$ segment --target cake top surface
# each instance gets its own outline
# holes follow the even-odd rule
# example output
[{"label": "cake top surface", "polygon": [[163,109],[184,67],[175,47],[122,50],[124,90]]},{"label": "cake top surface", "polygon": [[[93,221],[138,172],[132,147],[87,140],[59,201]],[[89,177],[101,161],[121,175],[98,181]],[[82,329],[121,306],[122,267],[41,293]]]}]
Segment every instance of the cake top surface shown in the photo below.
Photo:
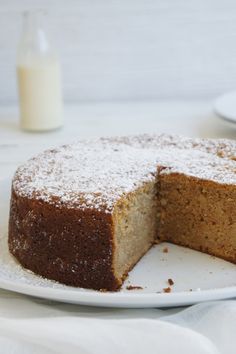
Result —
[{"label": "cake top surface", "polygon": [[71,208],[79,208],[84,209],[89,208],[111,212],[116,202],[125,194],[134,190],[145,182],[156,179],[158,167],[164,167],[160,173],[182,173],[186,175],[223,184],[236,184],[236,143],[229,140],[211,140],[195,139],[166,135],[141,135],[129,137],[103,138],[84,141],[80,141],[51,150],[46,151],[31,159],[17,170],[13,182],[13,188],[17,194],[24,197],[37,199],[54,204],[58,206],[65,205]]}]

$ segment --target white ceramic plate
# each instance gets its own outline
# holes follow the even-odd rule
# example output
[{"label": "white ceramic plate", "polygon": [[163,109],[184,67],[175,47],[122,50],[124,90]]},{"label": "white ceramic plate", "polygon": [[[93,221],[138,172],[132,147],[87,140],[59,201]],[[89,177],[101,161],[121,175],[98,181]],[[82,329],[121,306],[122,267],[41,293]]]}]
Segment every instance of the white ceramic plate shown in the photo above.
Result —
[{"label": "white ceramic plate", "polygon": [[[236,266],[232,264],[216,258],[194,251],[166,243],[153,247],[143,259],[138,263],[130,274],[124,285],[120,291],[115,293],[101,293],[96,291],[70,287],[51,281],[39,277],[30,272],[23,269],[21,267],[8,252],[7,241],[7,229],[9,208],[10,188],[10,180],[5,180],[0,182],[0,287],[9,290],[25,294],[48,299],[70,303],[108,307],[134,307],[138,308],[149,307],[165,307],[186,305],[204,301],[231,298],[236,296]],[[168,287],[167,281],[170,277],[174,282],[171,293],[164,293],[162,289]],[[126,286],[139,286],[143,288],[139,290],[128,290]],[[168,247],[168,253],[163,253],[164,247]]]},{"label": "white ceramic plate", "polygon": [[224,123],[231,127],[236,128],[236,91],[232,91],[225,94],[219,97],[218,97],[214,103],[214,110],[215,112]]}]

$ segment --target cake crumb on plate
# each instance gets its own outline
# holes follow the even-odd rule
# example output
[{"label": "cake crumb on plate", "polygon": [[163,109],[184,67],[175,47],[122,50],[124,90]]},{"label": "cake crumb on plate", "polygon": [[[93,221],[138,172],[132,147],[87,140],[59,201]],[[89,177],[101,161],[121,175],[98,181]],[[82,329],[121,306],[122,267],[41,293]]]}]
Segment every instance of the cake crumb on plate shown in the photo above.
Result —
[{"label": "cake crumb on plate", "polygon": [[169,293],[173,290],[169,287],[165,288],[163,288],[163,290],[165,293]]},{"label": "cake crumb on plate", "polygon": [[140,286],[134,286],[130,285],[125,287],[127,288],[125,289],[130,290],[141,290],[144,288]]},{"label": "cake crumb on plate", "polygon": [[168,279],[168,283],[170,286],[174,285],[174,281],[170,278]]}]

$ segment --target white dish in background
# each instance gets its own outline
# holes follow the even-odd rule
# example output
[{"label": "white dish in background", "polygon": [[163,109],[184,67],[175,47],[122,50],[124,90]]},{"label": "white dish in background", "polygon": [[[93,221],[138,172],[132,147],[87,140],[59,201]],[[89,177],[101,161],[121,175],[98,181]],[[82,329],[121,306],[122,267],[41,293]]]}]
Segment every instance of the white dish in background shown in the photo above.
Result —
[{"label": "white dish in background", "polygon": [[214,103],[214,110],[217,115],[228,125],[229,125],[234,128],[236,128],[236,91],[234,91],[225,94],[217,98],[215,102]]},{"label": "white dish in background", "polygon": [[[10,191],[10,180],[5,180],[0,182],[0,288],[1,288],[37,297],[70,303],[95,306],[112,307],[128,307],[133,308],[182,306],[204,301],[231,298],[236,296],[236,266],[228,262],[194,251],[166,243],[153,247],[134,268],[120,291],[115,293],[104,293],[91,290],[70,287],[51,281],[42,278],[32,273],[21,268],[21,267],[8,252],[7,241],[7,231]],[[169,286],[167,281],[170,277],[174,282],[171,293],[164,293],[162,289]],[[125,288],[128,286],[140,286],[144,289],[138,290],[129,290]],[[168,253],[163,252],[164,247],[168,247]]]}]

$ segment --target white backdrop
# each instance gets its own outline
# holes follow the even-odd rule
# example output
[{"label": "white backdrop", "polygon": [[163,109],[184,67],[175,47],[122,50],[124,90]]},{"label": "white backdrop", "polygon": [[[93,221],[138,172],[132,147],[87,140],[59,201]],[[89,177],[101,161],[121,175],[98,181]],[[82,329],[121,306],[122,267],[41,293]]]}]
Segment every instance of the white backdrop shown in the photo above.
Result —
[{"label": "white backdrop", "polygon": [[0,100],[1,104],[16,102],[15,56],[20,27],[20,11],[30,8],[48,8],[48,31],[60,53],[63,70],[64,95],[67,101],[90,100],[132,100],[166,98],[210,98],[226,90],[236,88],[236,0],[40,0],[0,0]]}]

